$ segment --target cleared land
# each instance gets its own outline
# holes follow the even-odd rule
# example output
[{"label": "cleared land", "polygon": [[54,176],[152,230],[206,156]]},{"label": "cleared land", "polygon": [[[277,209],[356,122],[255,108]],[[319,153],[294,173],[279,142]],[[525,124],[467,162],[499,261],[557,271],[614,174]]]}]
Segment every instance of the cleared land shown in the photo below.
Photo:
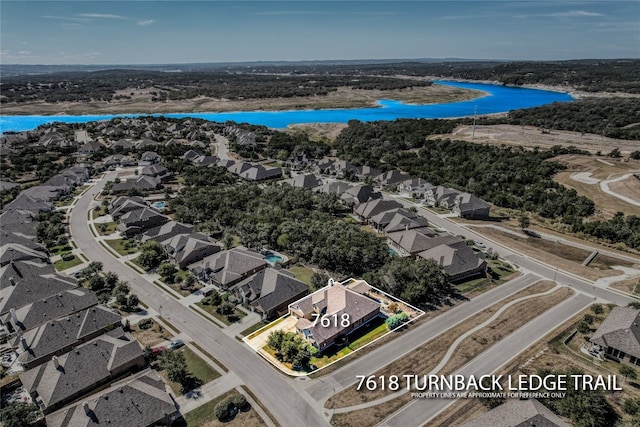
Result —
[{"label": "cleared land", "polygon": [[622,153],[629,153],[638,149],[640,141],[622,140],[610,138],[604,138],[600,135],[568,131],[554,130],[544,134],[541,128],[529,126],[505,125],[479,125],[475,127],[475,134],[472,126],[458,126],[451,134],[438,135],[430,138],[450,138],[492,145],[506,145],[521,146],[529,148],[539,147],[543,149],[550,149],[553,145],[571,146],[594,153],[600,151],[604,154],[609,153],[613,148],[618,147]]},{"label": "cleared land", "polygon": [[[548,295],[537,297],[517,303],[510,307],[492,322],[461,342],[455,351],[453,356],[445,366],[440,373],[447,374],[454,372],[480,353],[488,348],[505,336],[515,331],[529,321],[538,316],[567,298],[574,293],[569,288],[562,288]],[[334,415],[334,424],[342,426],[375,425],[412,400],[410,393],[406,393],[401,396],[383,404],[373,407],[347,413]],[[414,368],[413,372],[419,375],[427,374],[430,369],[418,371]],[[451,334],[456,338],[459,334]],[[439,356],[433,358],[439,361]],[[423,349],[423,356],[427,353]]]},{"label": "cleared land", "polygon": [[[511,301],[527,296],[547,291],[555,286],[554,282],[543,281],[538,282],[495,304],[483,311],[473,316],[472,321],[466,321],[457,325],[430,341],[422,345],[378,371],[375,375],[396,375],[400,376],[406,374],[427,374],[436,367],[449,348],[457,338],[493,316],[497,310]],[[356,384],[338,393],[335,397],[327,400],[325,407],[330,408],[334,407],[338,408],[347,407],[375,400],[393,393],[386,390],[366,391],[356,391]],[[528,299],[524,308],[520,307],[519,319],[530,319],[534,313],[530,313],[528,307],[532,304],[532,300]],[[426,353],[430,357],[425,357]]]},{"label": "cleared land", "polygon": [[483,95],[479,91],[456,88],[440,85],[393,90],[367,90],[342,87],[323,96],[313,96],[281,98],[233,100],[201,97],[195,99],[164,102],[151,102],[152,95],[147,91],[126,91],[135,93],[131,100],[123,100],[87,102],[70,102],[52,103],[38,102],[15,104],[3,104],[3,114],[40,114],[45,115],[68,114],[76,115],[81,114],[148,113],[203,112],[221,112],[236,111],[318,109],[352,108],[377,106],[376,100],[385,99],[393,99],[408,103],[422,104],[445,103],[473,99]]}]

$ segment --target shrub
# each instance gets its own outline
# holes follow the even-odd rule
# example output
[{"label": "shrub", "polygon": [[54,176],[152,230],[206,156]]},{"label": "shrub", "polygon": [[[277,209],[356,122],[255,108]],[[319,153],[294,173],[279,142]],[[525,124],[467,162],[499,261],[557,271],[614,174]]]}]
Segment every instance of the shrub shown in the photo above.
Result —
[{"label": "shrub", "polygon": [[386,319],[385,322],[389,330],[395,329],[402,325],[402,324],[408,320],[408,316],[405,312],[401,312],[397,314]]},{"label": "shrub", "polygon": [[238,394],[234,394],[224,399],[215,406],[214,410],[214,414],[218,420],[223,421],[228,420],[234,416],[237,411],[242,409],[246,407],[248,403],[244,395]]},{"label": "shrub", "polygon": [[146,318],[139,321],[138,324],[139,329],[144,330],[152,328],[153,324],[153,320],[151,319]]},{"label": "shrub", "polygon": [[66,253],[62,255],[61,258],[64,261],[70,261],[74,259],[75,257],[73,253]]}]

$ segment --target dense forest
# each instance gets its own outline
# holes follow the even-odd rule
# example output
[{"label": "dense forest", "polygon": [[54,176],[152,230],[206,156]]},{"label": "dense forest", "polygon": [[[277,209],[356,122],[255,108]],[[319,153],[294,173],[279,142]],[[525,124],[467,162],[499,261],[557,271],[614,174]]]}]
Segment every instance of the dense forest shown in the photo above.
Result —
[{"label": "dense forest", "polygon": [[518,125],[536,126],[542,128],[573,131],[587,133],[592,133],[612,138],[635,140],[640,139],[640,98],[586,98],[566,103],[553,103],[548,105],[526,109],[516,110],[509,112],[506,117],[489,118],[482,118],[478,119],[478,124],[495,124],[502,123]]},{"label": "dense forest", "polygon": [[[133,90],[147,90],[157,102],[203,97],[235,99],[254,99],[325,95],[341,87],[388,90],[432,85],[430,78],[460,79],[494,81],[507,85],[542,85],[563,86],[590,92],[615,92],[640,93],[640,60],[578,60],[580,61],[524,62],[461,61],[455,62],[410,62],[355,64],[310,64],[213,66],[195,71],[167,72],[152,70],[127,69],[12,76],[4,77],[2,84],[2,103],[15,103],[39,101],[56,102],[110,101],[130,98]],[[416,77],[420,79],[397,78],[398,75]]]},{"label": "dense forest", "polygon": [[213,72],[200,72],[166,73],[154,71],[124,70],[113,70],[85,73],[66,73],[9,77],[2,80],[2,103],[12,103],[31,102],[40,100],[52,103],[58,102],[107,101],[130,98],[133,93],[116,95],[116,91],[148,90],[153,96],[152,101],[180,100],[201,97],[236,99],[255,99],[325,95],[342,87],[357,89],[370,89],[389,90],[432,85],[431,81],[377,76],[361,76],[355,79],[351,76],[335,75],[283,75],[237,74],[219,71]]},{"label": "dense forest", "polygon": [[353,121],[338,136],[336,146],[339,156],[356,162],[384,168],[397,168],[417,177],[423,178],[435,185],[444,185],[466,191],[502,207],[536,212],[545,217],[554,218],[568,215],[582,217],[592,215],[595,207],[592,201],[553,181],[552,176],[565,166],[547,159],[568,151],[559,147],[552,151],[528,150],[515,147],[499,147],[483,145],[462,141],[438,140],[425,140],[430,133],[441,133],[450,123],[446,121],[424,120],[398,120],[391,122],[380,122],[364,123]]}]

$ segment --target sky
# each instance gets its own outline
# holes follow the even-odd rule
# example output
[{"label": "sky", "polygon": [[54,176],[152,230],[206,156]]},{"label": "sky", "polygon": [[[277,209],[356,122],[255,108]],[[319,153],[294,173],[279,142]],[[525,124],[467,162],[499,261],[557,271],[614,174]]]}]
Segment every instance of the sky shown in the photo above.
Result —
[{"label": "sky", "polygon": [[640,1],[477,1],[301,1],[177,1],[55,1],[1,0],[0,5],[0,64],[161,64],[262,61],[446,58],[525,60],[550,60],[596,58],[640,58]]}]

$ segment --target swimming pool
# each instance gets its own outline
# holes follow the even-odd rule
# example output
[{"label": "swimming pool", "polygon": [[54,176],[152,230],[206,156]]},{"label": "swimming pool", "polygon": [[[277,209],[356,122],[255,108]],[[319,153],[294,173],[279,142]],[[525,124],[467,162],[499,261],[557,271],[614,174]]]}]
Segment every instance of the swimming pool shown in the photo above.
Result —
[{"label": "swimming pool", "polygon": [[166,205],[164,201],[160,201],[160,202],[153,203],[155,207],[160,210],[164,209]]},{"label": "swimming pool", "polygon": [[283,258],[281,256],[273,254],[272,254],[265,256],[263,259],[267,261],[269,264],[274,265],[277,263],[281,263],[283,260]]}]

